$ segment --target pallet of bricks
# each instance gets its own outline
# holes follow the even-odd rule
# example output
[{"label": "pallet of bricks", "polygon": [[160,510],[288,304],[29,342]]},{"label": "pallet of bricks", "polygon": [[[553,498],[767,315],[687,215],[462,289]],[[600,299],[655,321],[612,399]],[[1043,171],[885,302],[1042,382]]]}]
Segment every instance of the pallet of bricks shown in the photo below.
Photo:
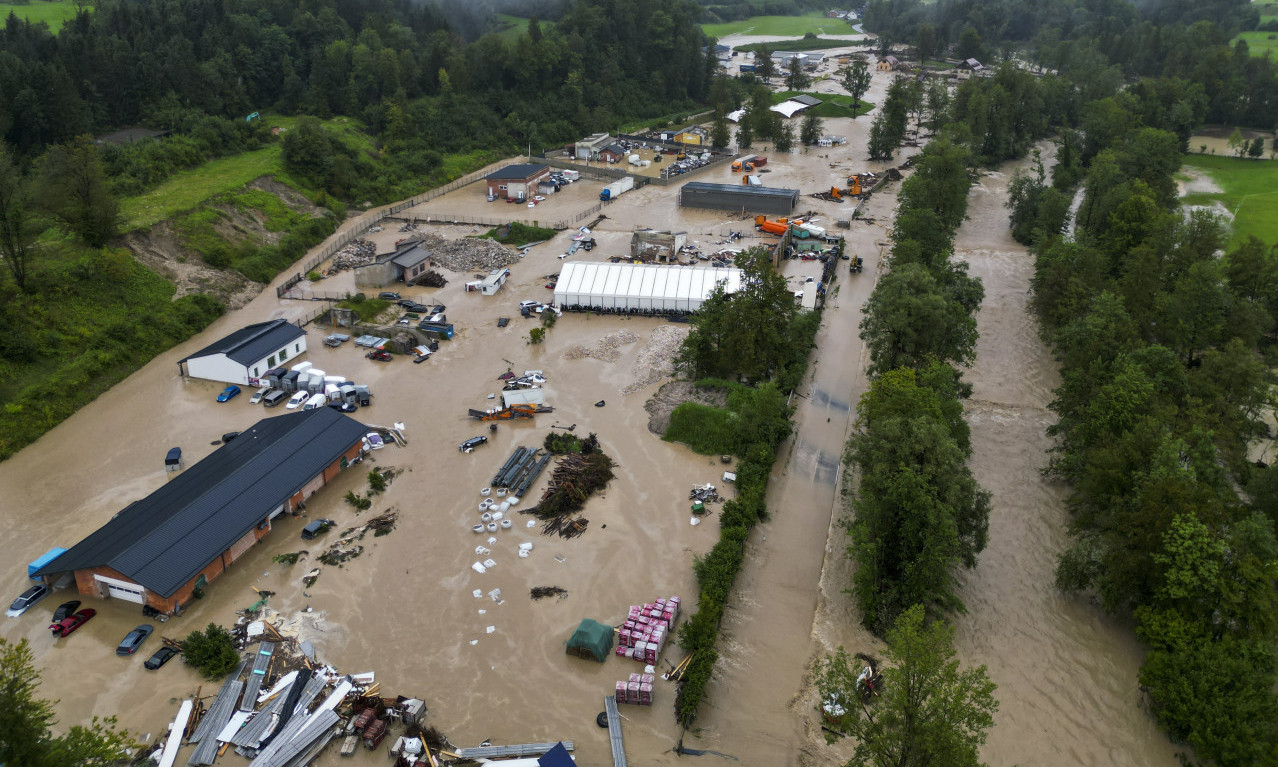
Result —
[{"label": "pallet of bricks", "polygon": [[618,656],[626,657],[647,665],[655,665],[668,638],[673,632],[673,627],[678,618],[681,598],[674,596],[667,599],[661,597],[654,603],[631,606],[626,620],[619,632],[619,642],[616,652]]},{"label": "pallet of bricks", "polygon": [[654,674],[631,673],[628,681],[616,681],[616,700],[618,704],[631,704],[649,706],[653,704],[653,692]]}]

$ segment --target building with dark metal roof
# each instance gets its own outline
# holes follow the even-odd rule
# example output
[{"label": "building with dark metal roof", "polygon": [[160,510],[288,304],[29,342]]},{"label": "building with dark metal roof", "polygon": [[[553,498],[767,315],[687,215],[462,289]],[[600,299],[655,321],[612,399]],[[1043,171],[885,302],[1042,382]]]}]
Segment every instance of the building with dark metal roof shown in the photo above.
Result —
[{"label": "building with dark metal roof", "polygon": [[737,211],[749,213],[782,215],[791,213],[797,205],[800,191],[791,189],[697,182],[689,182],[680,189],[678,202],[681,207],[693,207]]},{"label": "building with dark metal roof", "polygon": [[52,584],[63,574],[73,573],[79,593],[87,597],[116,598],[147,605],[166,613],[188,603],[200,589],[271,531],[273,518],[295,509],[362,455],[365,426],[331,408],[323,408],[264,419],[144,498],[126,507],[93,533],[34,573]]},{"label": "building with dark metal roof", "polygon": [[183,375],[221,382],[255,386],[255,381],[268,370],[305,353],[307,347],[305,330],[283,319],[248,325],[178,361],[179,368]]},{"label": "building with dark metal roof", "polygon": [[524,163],[509,165],[486,176],[489,198],[499,197],[503,198],[526,199],[534,194],[538,183],[549,178],[550,170],[549,165]]}]

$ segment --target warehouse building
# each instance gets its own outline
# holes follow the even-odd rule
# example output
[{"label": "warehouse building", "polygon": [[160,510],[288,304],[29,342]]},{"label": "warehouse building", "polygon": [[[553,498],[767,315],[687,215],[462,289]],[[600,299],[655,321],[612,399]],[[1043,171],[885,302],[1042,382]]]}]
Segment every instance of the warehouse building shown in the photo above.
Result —
[{"label": "warehouse building", "polygon": [[595,262],[565,263],[558,278],[554,294],[555,304],[559,309],[645,313],[685,313],[698,311],[717,284],[723,283],[725,292],[733,293],[740,289],[742,272],[735,268],[692,267]]},{"label": "warehouse building", "polygon": [[550,174],[550,166],[543,164],[530,164],[526,163],[509,165],[488,175],[486,181],[489,199],[504,198],[524,200],[535,195],[538,184],[548,179]]},{"label": "warehouse building", "polygon": [[232,384],[253,385],[267,371],[299,356],[307,351],[306,331],[282,318],[246,326],[180,360],[178,364],[181,375]]},{"label": "warehouse building", "polygon": [[332,409],[323,408],[264,419],[145,498],[126,507],[103,526],[33,574],[51,584],[66,574],[73,574],[78,592],[84,597],[113,598],[144,605],[170,614],[193,598],[272,530],[272,519],[292,511],[361,456],[366,426]]},{"label": "warehouse building", "polygon": [[798,204],[799,190],[697,182],[689,182],[679,190],[679,206],[684,207],[693,207],[761,214],[784,215],[791,213]]}]

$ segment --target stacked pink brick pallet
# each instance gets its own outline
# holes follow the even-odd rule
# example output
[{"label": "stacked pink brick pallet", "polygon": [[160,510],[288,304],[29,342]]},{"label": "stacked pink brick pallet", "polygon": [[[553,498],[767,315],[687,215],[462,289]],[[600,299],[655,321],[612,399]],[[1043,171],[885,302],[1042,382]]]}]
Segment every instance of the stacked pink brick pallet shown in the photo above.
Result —
[{"label": "stacked pink brick pallet", "polygon": [[653,705],[653,689],[654,675],[650,674],[630,673],[628,682],[620,681],[616,682],[616,700],[618,704],[631,704],[647,706]]},{"label": "stacked pink brick pallet", "polygon": [[667,640],[673,631],[673,627],[678,618],[680,606],[680,597],[674,596],[669,598],[658,598],[655,603],[631,606],[627,619],[621,629],[616,654],[649,665],[655,665]]}]

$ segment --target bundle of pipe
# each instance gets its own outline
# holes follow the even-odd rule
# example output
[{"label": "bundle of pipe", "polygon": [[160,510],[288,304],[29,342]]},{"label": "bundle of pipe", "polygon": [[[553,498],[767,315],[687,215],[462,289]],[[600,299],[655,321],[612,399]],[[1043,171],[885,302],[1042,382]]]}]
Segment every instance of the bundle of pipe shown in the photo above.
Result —
[{"label": "bundle of pipe", "polygon": [[516,497],[522,498],[527,492],[553,456],[548,453],[541,457],[519,484],[512,494]]},{"label": "bundle of pipe", "polygon": [[512,454],[502,466],[492,479],[491,485],[495,487],[502,487],[499,479],[507,473],[523,456],[529,449],[521,446],[516,448]]},{"label": "bundle of pipe", "polygon": [[505,483],[503,486],[509,488],[515,488],[519,486],[524,479],[533,469],[542,450],[538,448],[530,451],[522,462],[505,477]]}]

